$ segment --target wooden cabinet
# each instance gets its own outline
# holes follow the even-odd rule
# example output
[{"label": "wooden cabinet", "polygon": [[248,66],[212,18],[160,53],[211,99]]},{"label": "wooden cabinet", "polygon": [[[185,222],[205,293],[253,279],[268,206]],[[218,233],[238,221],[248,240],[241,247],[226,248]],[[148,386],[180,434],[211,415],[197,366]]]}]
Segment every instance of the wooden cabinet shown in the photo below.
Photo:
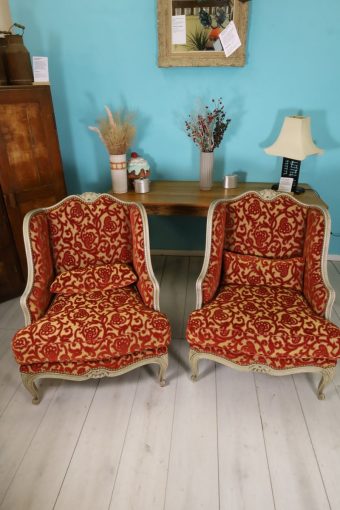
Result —
[{"label": "wooden cabinet", "polygon": [[5,205],[1,193],[0,194],[0,302],[4,301],[13,297],[17,296],[22,293],[25,283],[18,255],[9,223]]},{"label": "wooden cabinet", "polygon": [[52,205],[64,197],[66,192],[61,158],[50,89],[49,85],[16,86],[0,87],[0,183],[4,207],[4,213],[7,217],[16,251],[24,277],[27,273],[26,260],[22,230],[23,219],[26,213],[34,208]]}]

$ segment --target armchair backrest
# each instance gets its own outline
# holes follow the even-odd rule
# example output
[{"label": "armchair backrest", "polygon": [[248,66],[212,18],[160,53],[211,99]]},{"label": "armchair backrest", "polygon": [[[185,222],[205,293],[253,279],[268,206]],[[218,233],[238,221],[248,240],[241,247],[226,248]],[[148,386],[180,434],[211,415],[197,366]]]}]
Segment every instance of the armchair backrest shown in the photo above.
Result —
[{"label": "armchair backrest", "polygon": [[54,207],[44,210],[48,223],[53,262],[56,273],[86,267],[91,265],[108,264],[114,262],[123,262],[130,263],[132,259],[132,239],[129,209],[126,204],[113,200],[110,196],[103,194],[94,202],[85,202],[79,197],[75,196],[69,197]]},{"label": "armchair backrest", "polygon": [[[207,257],[198,284],[197,304],[207,302],[211,299],[219,284],[267,285],[288,287],[302,292],[316,313],[323,315],[329,312],[332,303],[333,293],[328,281],[326,263],[330,229],[330,220],[328,212],[322,207],[303,204],[292,196],[284,193],[277,193],[266,190],[262,192],[249,192],[232,199],[223,199],[211,204],[208,216],[207,235]],[[218,225],[224,224],[223,232],[218,234]]]},{"label": "armchair backrest", "polygon": [[21,300],[21,304],[25,317],[26,324],[39,319],[43,315],[51,300],[50,286],[56,275],[65,271],[118,262],[131,264],[137,276],[137,287],[145,304],[159,310],[159,287],[153,273],[150,255],[148,225],[146,213],[142,205],[121,201],[110,195],[88,193],[80,196],[72,194],[53,206],[32,211],[25,216],[23,228],[28,265],[28,278],[27,285]]}]

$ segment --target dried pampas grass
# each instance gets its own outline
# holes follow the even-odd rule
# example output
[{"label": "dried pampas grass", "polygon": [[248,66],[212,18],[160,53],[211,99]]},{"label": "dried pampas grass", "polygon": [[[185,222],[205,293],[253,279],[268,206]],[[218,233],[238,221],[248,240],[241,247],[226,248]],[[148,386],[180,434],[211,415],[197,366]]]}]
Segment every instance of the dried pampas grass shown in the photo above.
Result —
[{"label": "dried pampas grass", "polygon": [[98,127],[93,126],[89,126],[89,129],[97,133],[100,139],[105,146],[109,154],[116,155],[121,154],[125,154],[130,146],[135,135],[136,130],[133,124],[133,114],[127,114],[124,115],[119,112],[112,113],[110,109],[105,105],[105,109],[107,113],[107,118],[99,119],[98,123]]}]

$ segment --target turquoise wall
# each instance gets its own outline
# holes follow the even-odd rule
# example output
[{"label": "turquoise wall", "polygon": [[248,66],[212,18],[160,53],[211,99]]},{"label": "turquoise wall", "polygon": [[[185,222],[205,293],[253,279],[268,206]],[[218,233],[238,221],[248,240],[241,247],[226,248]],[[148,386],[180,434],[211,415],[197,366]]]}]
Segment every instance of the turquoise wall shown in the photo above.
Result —
[{"label": "turquoise wall", "polygon": [[[69,192],[104,191],[111,187],[107,153],[95,135],[86,128],[104,113],[105,103],[113,109],[125,107],[136,112],[137,136],[133,147],[151,162],[153,179],[198,179],[198,151],[184,132],[183,122],[198,98],[222,97],[228,114],[232,121],[221,146],[216,152],[216,179],[222,178],[223,173],[242,171],[248,181],[277,181],[280,174],[281,160],[265,155],[262,149],[273,142],[279,131],[284,116],[297,113],[311,116],[313,137],[317,145],[325,149],[324,156],[309,157],[302,163],[300,180],[310,183],[329,205],[333,223],[333,232],[340,233],[340,72],[339,59],[340,37],[340,0],[328,0],[325,5],[316,0],[288,0],[284,2],[265,0],[250,0],[249,5],[249,20],[247,62],[245,68],[176,68],[162,69],[157,67],[157,27],[156,0],[30,0],[9,0],[13,20],[26,25],[25,43],[32,55],[49,56],[50,78],[67,185]],[[151,218],[152,248],[201,249],[204,241],[204,220],[192,218]],[[330,253],[340,253],[340,238],[332,236]]]}]

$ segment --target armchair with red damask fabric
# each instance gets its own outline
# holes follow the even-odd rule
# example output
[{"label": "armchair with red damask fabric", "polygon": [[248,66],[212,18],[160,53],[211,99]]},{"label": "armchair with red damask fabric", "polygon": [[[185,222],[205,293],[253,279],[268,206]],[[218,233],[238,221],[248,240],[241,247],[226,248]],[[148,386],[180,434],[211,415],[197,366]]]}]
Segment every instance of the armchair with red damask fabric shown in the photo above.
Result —
[{"label": "armchair with red damask fabric", "polygon": [[32,394],[34,404],[40,400],[35,380],[47,377],[67,379],[84,380],[92,377],[115,376],[149,363],[159,364],[160,369],[159,376],[161,385],[165,384],[165,372],[168,364],[167,355],[170,338],[170,326],[166,316],[159,311],[159,286],[152,269],[150,254],[148,224],[145,209],[139,204],[124,202],[106,194],[86,193],[80,196],[72,195],[53,206],[35,210],[27,214],[24,221],[24,234],[28,266],[28,281],[21,303],[27,326],[17,332],[12,341],[13,352],[20,369],[24,385]]},{"label": "armchair with red damask fabric", "polygon": [[333,378],[337,361],[340,357],[340,329],[329,320],[335,294],[329,283],[327,275],[327,254],[330,231],[330,218],[327,210],[319,206],[303,204],[290,194],[265,190],[261,192],[248,192],[233,199],[221,199],[212,203],[208,211],[206,250],[202,270],[196,284],[197,308],[189,317],[186,336],[190,346],[189,356],[193,380],[197,380],[199,359],[206,358],[242,370],[255,371],[276,375],[281,375],[302,372],[320,372],[322,376],[318,389],[318,399],[324,399],[324,388]]}]

